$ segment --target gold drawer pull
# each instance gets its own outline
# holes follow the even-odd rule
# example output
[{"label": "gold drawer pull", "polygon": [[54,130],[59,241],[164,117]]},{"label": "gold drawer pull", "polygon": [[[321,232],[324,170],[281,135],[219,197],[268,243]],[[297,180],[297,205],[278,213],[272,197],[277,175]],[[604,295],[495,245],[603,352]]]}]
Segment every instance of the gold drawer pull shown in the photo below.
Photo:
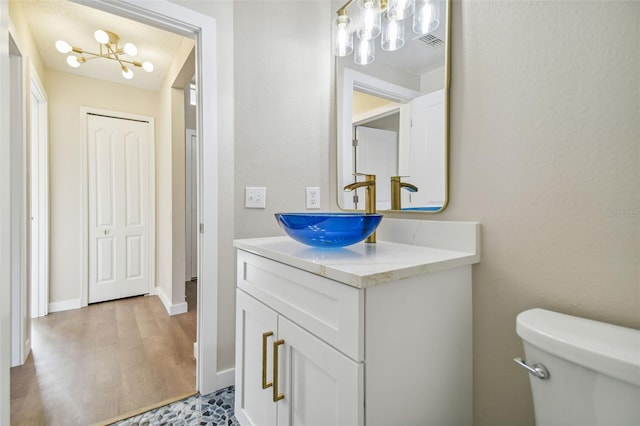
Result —
[{"label": "gold drawer pull", "polygon": [[262,334],[262,389],[266,389],[274,384],[271,382],[267,382],[267,338],[273,335],[273,332],[269,331]]},{"label": "gold drawer pull", "polygon": [[273,401],[276,402],[284,398],[284,394],[278,393],[278,372],[279,368],[278,367],[279,363],[278,356],[278,346],[283,345],[285,341],[282,339],[274,341],[273,346],[273,380],[274,384],[273,389]]}]

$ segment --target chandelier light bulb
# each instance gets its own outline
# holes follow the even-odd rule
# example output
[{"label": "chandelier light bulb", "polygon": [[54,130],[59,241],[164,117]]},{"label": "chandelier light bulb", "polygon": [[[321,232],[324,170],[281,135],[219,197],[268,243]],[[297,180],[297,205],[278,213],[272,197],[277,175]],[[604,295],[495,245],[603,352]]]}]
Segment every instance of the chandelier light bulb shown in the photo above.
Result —
[{"label": "chandelier light bulb", "polygon": [[67,61],[66,59],[68,65],[74,68],[78,68],[80,66],[80,62],[79,62],[77,57],[73,55],[71,55],[67,57]]},{"label": "chandelier light bulb", "polygon": [[416,8],[413,20],[413,31],[417,34],[423,35],[434,31],[439,25],[439,17],[438,8],[434,0],[418,0],[416,3]]},{"label": "chandelier light bulb", "polygon": [[383,50],[388,51],[394,51],[402,48],[405,42],[405,28],[404,21],[391,21],[385,19],[385,21],[382,32],[381,46]]},{"label": "chandelier light bulb", "polygon": [[132,79],[135,73],[125,64],[130,64],[131,66],[143,68],[146,72],[150,72],[154,71],[154,65],[148,61],[143,62],[130,59],[123,55],[133,56],[137,55],[138,51],[137,47],[132,43],[127,43],[120,47],[120,37],[116,34],[112,32],[100,29],[94,32],[94,38],[100,44],[98,52],[83,49],[79,47],[75,47],[63,40],[56,41],[55,46],[58,51],[64,54],[72,53],[66,57],[66,62],[70,67],[77,68],[89,59],[101,58],[114,62],[116,66],[120,67],[122,75],[125,79]]},{"label": "chandelier light bulb", "polygon": [[381,9],[380,0],[359,0],[361,21],[358,27],[357,36],[361,39],[367,40],[375,38],[381,33]]},{"label": "chandelier light bulb", "polygon": [[137,53],[137,48],[134,44],[130,43],[126,43],[123,50],[124,52],[125,53],[130,56],[135,56]]},{"label": "chandelier light bulb", "polygon": [[358,39],[356,43],[354,55],[354,62],[359,65],[367,65],[373,62],[375,58],[375,40],[373,39],[368,40]]},{"label": "chandelier light bulb", "polygon": [[415,5],[414,0],[389,0],[387,8],[387,18],[391,21],[395,21],[402,20],[412,15],[414,11]]},{"label": "chandelier light bulb", "polygon": [[132,79],[134,75],[132,71],[126,67],[124,66],[122,66],[122,76],[126,79]]},{"label": "chandelier light bulb", "polygon": [[351,19],[346,15],[339,15],[332,21],[332,42],[334,55],[341,57],[351,54],[353,50],[353,34],[351,31]]},{"label": "chandelier light bulb", "polygon": [[56,49],[61,53],[65,54],[71,52],[72,48],[73,47],[63,40],[58,40],[55,44]]},{"label": "chandelier light bulb", "polygon": [[109,35],[103,30],[99,30],[95,31],[94,36],[97,42],[101,44],[108,44],[109,40]]}]

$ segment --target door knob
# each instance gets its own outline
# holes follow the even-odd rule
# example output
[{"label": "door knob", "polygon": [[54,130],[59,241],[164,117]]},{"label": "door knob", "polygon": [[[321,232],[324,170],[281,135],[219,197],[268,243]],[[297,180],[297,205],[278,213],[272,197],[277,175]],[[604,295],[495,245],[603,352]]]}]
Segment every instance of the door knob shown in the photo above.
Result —
[{"label": "door knob", "polygon": [[109,230],[107,229],[104,230],[104,235],[107,235],[109,232]]}]

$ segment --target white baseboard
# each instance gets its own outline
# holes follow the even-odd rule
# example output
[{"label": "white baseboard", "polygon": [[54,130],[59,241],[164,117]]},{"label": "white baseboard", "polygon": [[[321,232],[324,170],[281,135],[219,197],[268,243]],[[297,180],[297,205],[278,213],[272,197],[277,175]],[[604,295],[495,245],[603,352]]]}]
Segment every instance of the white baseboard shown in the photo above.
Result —
[{"label": "white baseboard", "polygon": [[187,312],[188,308],[186,301],[182,303],[172,305],[170,299],[166,294],[160,287],[156,287],[156,293],[162,302],[166,310],[170,316],[185,313]]},{"label": "white baseboard", "polygon": [[48,312],[50,313],[70,310],[77,309],[81,308],[81,299],[72,299],[56,302],[52,302],[48,304]]},{"label": "white baseboard", "polygon": [[228,387],[235,384],[235,368],[231,368],[226,370],[220,371],[216,373],[217,386],[218,390]]}]

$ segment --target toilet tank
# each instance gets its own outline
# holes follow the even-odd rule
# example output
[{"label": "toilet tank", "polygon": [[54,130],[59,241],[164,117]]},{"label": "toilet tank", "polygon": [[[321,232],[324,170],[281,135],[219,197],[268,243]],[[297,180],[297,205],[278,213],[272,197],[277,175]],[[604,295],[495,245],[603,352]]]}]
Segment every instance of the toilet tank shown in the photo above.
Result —
[{"label": "toilet tank", "polygon": [[540,309],[533,309],[518,314],[516,329],[524,344],[527,365],[543,364],[550,373],[546,380],[529,375],[537,426],[564,425],[640,426],[640,330],[636,330]]}]

